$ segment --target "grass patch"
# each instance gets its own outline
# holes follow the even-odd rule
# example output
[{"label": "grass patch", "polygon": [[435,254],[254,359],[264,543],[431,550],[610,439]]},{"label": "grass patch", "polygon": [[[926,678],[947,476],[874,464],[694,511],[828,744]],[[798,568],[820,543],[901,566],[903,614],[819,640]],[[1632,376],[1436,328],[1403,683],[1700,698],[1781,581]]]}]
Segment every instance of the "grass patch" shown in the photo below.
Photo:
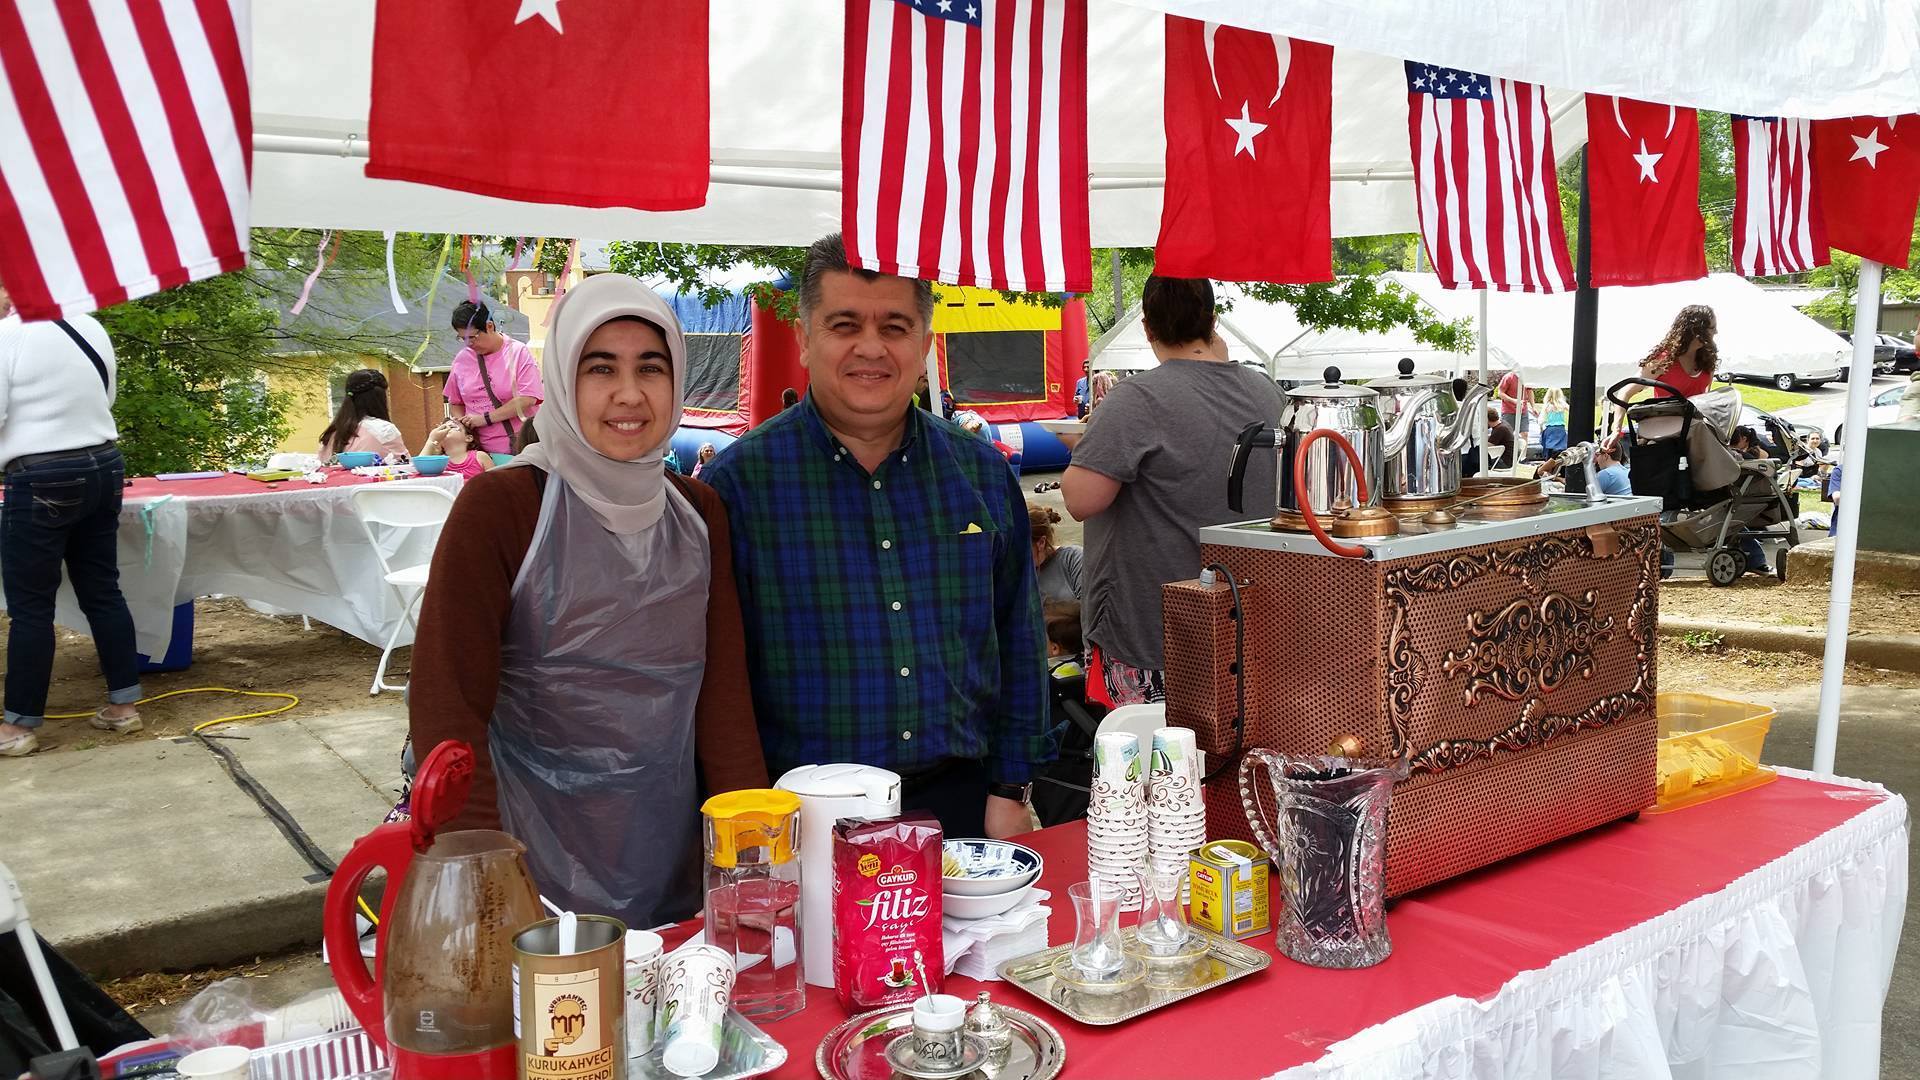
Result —
[{"label": "grass patch", "polygon": [[1741,382],[1735,384],[1744,403],[1765,412],[1776,413],[1786,409],[1809,404],[1812,400],[1811,396],[1795,392],[1785,392],[1769,387]]}]

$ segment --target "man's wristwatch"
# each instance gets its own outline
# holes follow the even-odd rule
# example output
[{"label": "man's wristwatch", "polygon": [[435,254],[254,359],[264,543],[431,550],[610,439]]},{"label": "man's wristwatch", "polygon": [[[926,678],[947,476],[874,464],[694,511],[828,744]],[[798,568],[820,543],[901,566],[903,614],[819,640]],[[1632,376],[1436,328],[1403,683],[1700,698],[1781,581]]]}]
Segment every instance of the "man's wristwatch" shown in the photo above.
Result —
[{"label": "man's wristwatch", "polygon": [[483,413],[483,426],[491,426],[494,422],[492,414],[490,410]]},{"label": "man's wristwatch", "polygon": [[1015,784],[1000,782],[993,782],[988,785],[987,791],[990,796],[1026,803],[1030,800],[1031,784]]}]

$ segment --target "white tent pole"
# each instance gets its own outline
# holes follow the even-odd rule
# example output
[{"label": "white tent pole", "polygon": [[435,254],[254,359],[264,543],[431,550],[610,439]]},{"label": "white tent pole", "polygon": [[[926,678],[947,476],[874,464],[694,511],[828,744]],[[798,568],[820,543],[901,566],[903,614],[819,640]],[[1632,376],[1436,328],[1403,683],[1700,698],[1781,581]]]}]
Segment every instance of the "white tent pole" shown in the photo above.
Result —
[{"label": "white tent pole", "polygon": [[1815,739],[1813,767],[1816,773],[1832,774],[1834,766],[1853,589],[1867,441],[1869,401],[1872,393],[1873,363],[1879,317],[1882,265],[1863,258],[1860,263],[1852,337],[1853,357],[1849,371],[1845,431],[1850,436],[1843,448],[1843,473],[1835,541],[1822,679]]},{"label": "white tent pole", "polygon": [[[1478,308],[1476,329],[1478,385],[1487,385],[1489,379],[1488,294],[1484,288],[1478,291]],[[1490,448],[1487,443],[1488,429],[1486,401],[1482,401],[1473,418],[1476,442],[1480,449],[1482,470],[1490,474]],[[1514,465],[1518,465],[1520,454],[1516,448]]]}]

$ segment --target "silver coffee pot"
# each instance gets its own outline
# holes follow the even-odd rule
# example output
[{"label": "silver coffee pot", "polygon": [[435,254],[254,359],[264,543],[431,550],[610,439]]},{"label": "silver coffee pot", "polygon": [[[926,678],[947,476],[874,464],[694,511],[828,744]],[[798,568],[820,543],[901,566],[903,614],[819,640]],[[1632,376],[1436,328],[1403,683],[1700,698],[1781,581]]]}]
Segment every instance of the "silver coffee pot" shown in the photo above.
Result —
[{"label": "silver coffee pot", "polygon": [[1381,498],[1388,507],[1400,508],[1449,501],[1459,493],[1461,478],[1461,453],[1475,429],[1473,414],[1491,391],[1487,385],[1476,386],[1457,402],[1448,379],[1439,376],[1414,374],[1414,361],[1404,357],[1399,363],[1399,376],[1367,383],[1378,396],[1378,406],[1382,419],[1396,435],[1405,427],[1397,449],[1388,449],[1381,475]]}]

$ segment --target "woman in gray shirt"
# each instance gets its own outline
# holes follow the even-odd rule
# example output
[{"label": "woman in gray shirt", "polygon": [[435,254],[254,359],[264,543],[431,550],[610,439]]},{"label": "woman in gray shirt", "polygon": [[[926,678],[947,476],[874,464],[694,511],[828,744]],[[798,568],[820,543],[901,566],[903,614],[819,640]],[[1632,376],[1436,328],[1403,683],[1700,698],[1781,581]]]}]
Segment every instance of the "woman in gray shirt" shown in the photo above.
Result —
[{"label": "woman in gray shirt", "polygon": [[1084,553],[1079,545],[1056,546],[1054,527],[1061,519],[1059,512],[1049,507],[1029,505],[1032,550],[1042,601],[1067,601],[1078,603],[1081,598],[1081,571]]}]

